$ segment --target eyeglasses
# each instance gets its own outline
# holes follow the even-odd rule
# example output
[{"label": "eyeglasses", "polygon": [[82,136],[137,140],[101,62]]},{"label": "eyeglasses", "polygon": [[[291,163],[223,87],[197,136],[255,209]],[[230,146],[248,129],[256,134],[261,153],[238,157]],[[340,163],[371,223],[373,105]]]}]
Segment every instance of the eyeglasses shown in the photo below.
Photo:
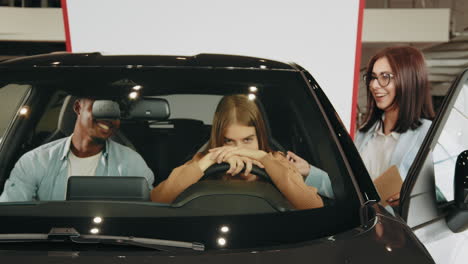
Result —
[{"label": "eyeglasses", "polygon": [[381,87],[385,87],[388,86],[392,78],[394,78],[394,74],[390,73],[383,73],[377,76],[365,74],[363,77],[367,87],[368,86],[369,86],[372,81],[376,79]]}]

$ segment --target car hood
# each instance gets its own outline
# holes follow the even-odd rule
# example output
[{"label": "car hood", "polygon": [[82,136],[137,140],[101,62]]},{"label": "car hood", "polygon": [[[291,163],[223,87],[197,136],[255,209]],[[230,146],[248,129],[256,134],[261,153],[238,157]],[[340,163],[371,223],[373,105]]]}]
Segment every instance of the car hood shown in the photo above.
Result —
[{"label": "car hood", "polygon": [[[98,211],[103,212],[104,205],[83,203],[83,207],[73,206],[64,202],[50,202],[52,203],[10,205],[9,210],[10,216],[2,216],[2,224],[0,234],[23,233],[48,233],[51,228],[74,228],[81,234],[89,234],[91,229],[98,228],[100,234],[104,235],[141,237],[203,243],[207,249],[203,252],[172,250],[163,253],[157,250],[117,246],[113,248],[77,247],[61,246],[58,241],[54,245],[40,246],[40,242],[28,243],[23,247],[20,243],[8,243],[0,245],[0,262],[14,256],[33,256],[36,263],[48,262],[52,259],[59,261],[72,260],[78,263],[85,261],[99,261],[133,263],[153,260],[162,262],[183,263],[190,261],[217,262],[222,261],[237,262],[282,262],[286,261],[301,262],[309,259],[318,260],[322,263],[374,263],[377,259],[383,263],[394,263],[398,261],[421,263],[432,263],[431,258],[406,225],[397,219],[380,213],[369,226],[360,226],[333,234],[322,233],[319,239],[311,239],[321,227],[303,212],[296,212],[276,214],[223,216],[175,217],[154,217],[140,215],[132,216],[132,212],[127,212],[127,217],[113,216],[108,209],[109,218],[105,213],[100,215],[102,222],[96,224],[93,220]],[[59,216],[59,210],[54,217],[39,214],[52,208],[56,210],[62,206],[73,208],[74,215],[66,217]],[[30,216],[19,216],[20,208],[27,207]],[[221,247],[218,242],[220,238],[224,238],[227,244]],[[223,233],[220,229],[224,226],[229,227],[229,232]]]}]

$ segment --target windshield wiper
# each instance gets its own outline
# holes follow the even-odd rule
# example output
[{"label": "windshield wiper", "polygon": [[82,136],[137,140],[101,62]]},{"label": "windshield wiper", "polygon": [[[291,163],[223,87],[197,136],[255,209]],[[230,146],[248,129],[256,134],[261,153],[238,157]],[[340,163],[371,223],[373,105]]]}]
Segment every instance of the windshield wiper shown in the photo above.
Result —
[{"label": "windshield wiper", "polygon": [[204,244],[196,242],[188,242],[157,239],[126,236],[89,235],[81,235],[73,228],[52,228],[48,234],[0,234],[0,243],[29,242],[39,242],[43,241],[48,242],[53,242],[70,241],[76,243],[101,243],[106,244],[129,245],[155,249],[164,251],[168,251],[168,248],[178,248],[189,249],[199,251],[204,251],[205,247]]}]

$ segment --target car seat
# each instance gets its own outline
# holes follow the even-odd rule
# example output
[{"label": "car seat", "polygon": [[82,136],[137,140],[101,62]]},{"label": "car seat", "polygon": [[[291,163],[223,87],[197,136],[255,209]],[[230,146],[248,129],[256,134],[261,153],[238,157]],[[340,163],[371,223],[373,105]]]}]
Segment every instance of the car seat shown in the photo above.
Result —
[{"label": "car seat", "polygon": [[268,116],[267,117],[265,109],[264,107],[260,100],[257,97],[256,101],[255,101],[264,120],[265,127],[267,139],[270,146],[274,151],[279,151],[285,153],[286,153],[286,149],[274,138],[273,138]]},{"label": "car seat", "polygon": [[190,160],[197,151],[209,138],[211,126],[205,124],[200,120],[192,119],[177,118],[159,122],[155,122],[149,125],[149,134],[147,135],[146,144],[153,147],[148,148],[148,152],[145,156],[149,158],[148,163],[154,166],[158,172],[158,176],[155,180],[155,185],[166,179],[172,170]]}]

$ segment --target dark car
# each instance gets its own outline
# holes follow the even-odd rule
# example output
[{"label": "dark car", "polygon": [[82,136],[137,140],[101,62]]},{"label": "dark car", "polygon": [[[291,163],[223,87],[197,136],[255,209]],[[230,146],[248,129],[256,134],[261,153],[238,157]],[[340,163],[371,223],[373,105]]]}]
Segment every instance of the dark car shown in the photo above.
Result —
[{"label": "dark car", "polygon": [[[127,177],[70,177],[66,197],[51,200],[9,201],[0,203],[0,263],[32,262],[39,263],[59,262],[76,263],[187,263],[191,262],[232,263],[300,263],[309,262],[332,263],[434,263],[431,256],[402,218],[391,214],[378,204],[380,198],[350,137],[323,91],[311,75],[298,65],[251,57],[205,54],[194,56],[103,56],[99,53],[79,54],[62,53],[19,58],[0,62],[0,193],[20,157],[32,150],[61,138],[69,137],[73,131],[76,115],[71,108],[76,98],[89,97],[103,103],[102,109],[93,109],[94,118],[107,117],[119,113],[121,120],[120,130],[112,136],[113,140],[139,153],[154,173],[155,180],[150,187],[139,175],[121,175]],[[275,151],[293,151],[313,166],[327,173],[333,188],[332,195],[320,193],[325,207],[306,210],[295,210],[272,183],[267,181],[252,183],[200,181],[183,192],[172,204],[154,203],[149,200],[150,189],[166,179],[173,169],[183,164],[203,148],[209,139],[213,116],[217,104],[222,97],[230,94],[246,94],[260,106],[267,124],[269,140]],[[34,173],[34,164],[23,173]]]}]

